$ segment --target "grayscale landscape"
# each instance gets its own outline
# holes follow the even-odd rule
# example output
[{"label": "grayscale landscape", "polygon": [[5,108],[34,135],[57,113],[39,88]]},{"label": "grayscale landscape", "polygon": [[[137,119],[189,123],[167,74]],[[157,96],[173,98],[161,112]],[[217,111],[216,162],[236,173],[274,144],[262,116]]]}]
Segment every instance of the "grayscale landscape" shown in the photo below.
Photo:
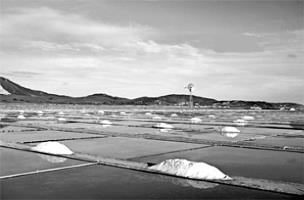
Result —
[{"label": "grayscale landscape", "polygon": [[1,0],[0,61],[0,199],[302,199],[304,194],[304,92],[303,56],[304,52],[304,2],[299,0],[244,1],[230,0],[159,1],[155,0],[100,0]]}]

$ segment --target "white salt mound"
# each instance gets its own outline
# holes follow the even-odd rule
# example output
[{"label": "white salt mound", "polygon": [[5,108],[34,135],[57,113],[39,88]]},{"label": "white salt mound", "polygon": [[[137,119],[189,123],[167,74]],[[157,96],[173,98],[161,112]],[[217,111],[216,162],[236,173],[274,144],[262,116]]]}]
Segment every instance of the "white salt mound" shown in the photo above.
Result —
[{"label": "white salt mound", "polygon": [[126,112],[120,112],[120,115],[125,116],[126,114]]},{"label": "white salt mound", "polygon": [[37,111],[37,114],[43,114],[43,111]]},{"label": "white salt mound", "polygon": [[227,127],[223,127],[221,130],[222,133],[240,133],[240,130],[236,129],[238,128],[226,126]]},{"label": "white salt mound", "polygon": [[57,114],[61,115],[64,115],[64,112],[61,111]]},{"label": "white salt mound", "polygon": [[104,120],[100,121],[101,124],[106,125],[111,125],[113,123],[111,121],[107,120]]},{"label": "white salt mound", "polygon": [[152,113],[146,112],[148,113],[145,113],[146,116],[152,116]]},{"label": "white salt mound", "polygon": [[256,119],[252,116],[243,116],[242,119],[245,120],[253,120]]},{"label": "white salt mound", "polygon": [[248,122],[246,120],[242,119],[236,119],[238,120],[234,120],[234,124],[235,124],[239,126],[244,126],[248,124]]},{"label": "white salt mound", "polygon": [[190,119],[191,123],[199,123],[203,121],[199,118],[197,117],[196,117]]},{"label": "white salt mound", "polygon": [[156,165],[149,167],[151,169],[162,172],[178,176],[197,179],[208,180],[232,180],[229,176],[225,174],[215,167],[203,162],[194,162],[183,159],[168,159]]},{"label": "white salt mound", "polygon": [[208,115],[209,118],[214,119],[217,117],[214,115]]},{"label": "white salt mound", "polygon": [[20,119],[26,119],[24,115],[20,114],[20,116],[19,114],[17,118]]},{"label": "white salt mound", "polygon": [[43,142],[32,148],[30,149],[41,152],[54,154],[63,155],[69,155],[74,153],[69,149],[69,148],[62,144],[58,142]]},{"label": "white salt mound", "polygon": [[295,108],[290,108],[290,111],[295,111]]},{"label": "white salt mound", "polygon": [[170,115],[172,116],[170,117],[177,117],[179,116],[175,113],[174,113]]},{"label": "white salt mound", "polygon": [[165,129],[173,129],[174,127],[172,125],[165,123],[157,123],[155,127]]},{"label": "white salt mound", "polygon": [[66,119],[64,118],[58,118],[57,121],[59,122],[63,122],[61,123],[66,122]]},{"label": "white salt mound", "polygon": [[98,114],[103,115],[106,113],[102,110],[98,110]]}]

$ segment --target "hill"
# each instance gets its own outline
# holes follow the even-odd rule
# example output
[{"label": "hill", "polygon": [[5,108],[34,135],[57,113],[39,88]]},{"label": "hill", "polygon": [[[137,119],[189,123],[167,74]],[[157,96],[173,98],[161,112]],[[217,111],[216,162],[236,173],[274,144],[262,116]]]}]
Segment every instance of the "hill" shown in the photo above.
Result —
[{"label": "hill", "polygon": [[[67,104],[88,104],[103,105],[101,104],[110,105],[167,105],[184,106],[188,105],[189,99],[189,95],[179,94],[173,94],[156,97],[141,97],[133,99],[129,99],[120,97],[111,96],[103,93],[90,95],[83,97],[73,97],[61,95],[53,94],[37,90],[33,90],[19,85],[3,77],[0,77],[0,102],[11,103],[13,102],[18,103],[22,102],[33,103],[44,103]],[[291,108],[295,108],[299,110],[304,110],[304,106],[300,104],[292,103],[273,103],[261,101],[244,101],[240,100],[226,101],[219,101],[215,99],[202,97],[198,96],[193,96],[194,105],[199,106],[206,106],[214,108],[229,108],[252,109],[283,109],[288,110]]]}]

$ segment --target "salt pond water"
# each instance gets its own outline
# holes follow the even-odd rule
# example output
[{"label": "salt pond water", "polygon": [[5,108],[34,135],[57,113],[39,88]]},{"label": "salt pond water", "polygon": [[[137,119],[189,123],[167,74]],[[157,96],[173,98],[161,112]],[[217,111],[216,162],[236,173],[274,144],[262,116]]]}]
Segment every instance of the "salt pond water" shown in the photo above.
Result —
[{"label": "salt pond water", "polygon": [[[11,179],[1,180],[2,193],[1,197],[5,199],[11,198],[24,199],[112,199],[116,198],[123,199],[162,199],[166,198],[175,199],[208,199],[213,198],[217,199],[224,198],[239,199],[250,198],[279,199],[292,199],[292,196],[268,192],[248,189],[224,185],[214,185],[203,182],[188,182],[182,179],[152,174],[148,174],[124,169],[102,166],[85,167],[41,174],[37,176],[27,176]],[[195,184],[196,187],[190,186]]]},{"label": "salt pond water", "polygon": [[[292,112],[256,110],[220,110],[204,109],[188,111],[173,107],[92,106],[52,105],[44,105],[6,104],[0,106],[1,121],[0,132],[0,138],[3,142],[24,143],[32,148],[41,142],[56,141],[61,143],[75,153],[139,161],[150,165],[160,163],[168,159],[186,159],[192,162],[205,162],[219,169],[226,174],[232,177],[237,176],[266,179],[276,181],[303,183],[304,150],[303,139],[304,133],[303,129],[304,115],[299,111]],[[83,167],[29,175],[5,179],[1,179],[1,198],[23,198],[27,199],[74,198],[86,199],[91,198],[188,198],[217,198],[259,198],[274,199],[287,198],[291,196],[231,186],[190,180],[96,165],[89,167]],[[0,148],[1,170],[1,176],[69,166],[74,166],[85,163],[61,157],[4,148]],[[220,129],[226,126],[237,128],[239,132],[224,132]],[[279,151],[265,150],[271,146],[282,147]],[[58,117],[66,119],[63,123],[57,121]],[[192,118],[196,118],[200,121],[191,123]],[[21,113],[26,119],[17,119]],[[243,148],[233,147],[244,143]],[[262,149],[252,149],[257,146]],[[112,123],[99,123],[103,121]],[[287,152],[292,150],[298,152]],[[220,146],[224,144],[229,146]]]}]

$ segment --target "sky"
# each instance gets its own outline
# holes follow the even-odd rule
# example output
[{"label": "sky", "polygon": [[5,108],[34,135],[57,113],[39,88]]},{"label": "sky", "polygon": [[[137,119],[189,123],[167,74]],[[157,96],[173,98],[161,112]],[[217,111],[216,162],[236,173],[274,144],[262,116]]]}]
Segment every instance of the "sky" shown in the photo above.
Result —
[{"label": "sky", "polygon": [[75,96],[84,96],[96,93],[105,93],[110,95],[131,98],[143,96],[158,96],[175,93],[180,94],[187,93],[184,86],[192,82],[195,86],[194,95],[224,100],[255,100],[277,102],[291,102],[304,103],[304,1],[284,0],[269,1],[235,0],[217,0],[213,1],[197,0],[162,1],[152,0],[141,1],[95,0],[0,0],[0,75],[26,87],[51,93]]}]

